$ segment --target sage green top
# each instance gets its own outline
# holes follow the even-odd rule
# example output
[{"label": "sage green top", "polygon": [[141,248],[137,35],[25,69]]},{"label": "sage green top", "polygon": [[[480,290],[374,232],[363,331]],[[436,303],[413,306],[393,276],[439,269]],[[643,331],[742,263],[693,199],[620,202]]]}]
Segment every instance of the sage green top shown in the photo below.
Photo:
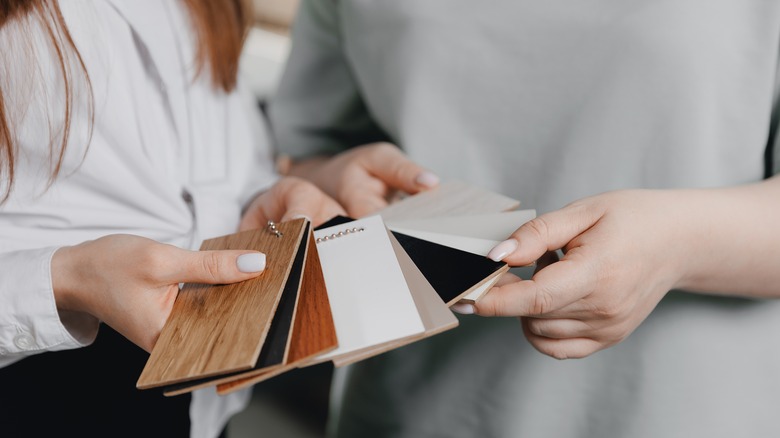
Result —
[{"label": "sage green top", "polygon": [[[483,2],[470,0],[304,0],[294,26],[292,53],[279,89],[270,104],[273,131],[280,151],[298,157],[332,152],[381,138],[397,143],[415,160],[446,179],[458,179],[511,196],[542,214],[582,197],[614,189],[730,186],[759,180],[765,176],[765,152],[774,137],[780,26],[780,2],[772,0],[510,0]],[[517,319],[462,316],[459,328],[337,371],[332,432],[339,437],[780,437],[780,301],[737,299],[672,292],[625,342],[584,359],[559,361],[538,353],[524,338]]]}]

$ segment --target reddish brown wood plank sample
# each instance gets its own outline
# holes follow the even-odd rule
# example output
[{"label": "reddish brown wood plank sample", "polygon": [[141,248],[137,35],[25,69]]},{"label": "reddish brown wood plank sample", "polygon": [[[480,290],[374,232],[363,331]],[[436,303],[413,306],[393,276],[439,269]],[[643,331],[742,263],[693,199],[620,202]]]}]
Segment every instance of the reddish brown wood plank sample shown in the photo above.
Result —
[{"label": "reddish brown wood plank sample", "polygon": [[306,223],[305,218],[276,224],[283,237],[265,229],[247,231],[204,241],[201,250],[229,249],[250,249],[264,252],[267,256],[266,268],[260,276],[244,282],[226,285],[186,284],[179,294],[169,317],[137,383],[139,390],[254,368],[285,284]]},{"label": "reddish brown wood plank sample", "polygon": [[308,359],[336,348],[338,345],[325,283],[313,234],[310,234],[306,264],[304,271],[286,365],[278,369],[243,373],[240,378],[217,385],[218,394],[225,394],[260,382],[305,364]]}]

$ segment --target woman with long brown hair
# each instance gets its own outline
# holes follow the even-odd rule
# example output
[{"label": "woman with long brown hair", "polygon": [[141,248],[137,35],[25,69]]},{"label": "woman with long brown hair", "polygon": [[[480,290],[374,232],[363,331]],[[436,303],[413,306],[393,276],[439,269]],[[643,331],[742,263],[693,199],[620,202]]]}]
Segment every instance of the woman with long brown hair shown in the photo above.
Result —
[{"label": "woman with long brown hair", "polygon": [[254,277],[264,269],[264,254],[248,251],[193,252],[203,239],[259,226],[269,219],[282,220],[304,214],[317,223],[343,211],[336,203],[310,184],[291,178],[278,179],[273,170],[267,132],[253,99],[242,89],[237,67],[251,13],[242,0],[98,0],[92,1],[0,0],[0,270],[0,428],[2,436],[219,436],[231,414],[244,407],[248,393],[219,398],[212,389],[196,391],[191,395],[166,398],[157,392],[136,390],[135,383],[183,282],[230,283]]}]

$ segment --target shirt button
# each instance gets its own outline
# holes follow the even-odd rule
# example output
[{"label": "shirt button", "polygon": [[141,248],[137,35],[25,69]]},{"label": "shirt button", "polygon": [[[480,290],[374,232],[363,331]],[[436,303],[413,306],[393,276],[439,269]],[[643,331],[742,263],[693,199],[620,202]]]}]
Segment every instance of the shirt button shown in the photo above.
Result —
[{"label": "shirt button", "polygon": [[35,347],[35,339],[30,335],[25,333],[17,335],[14,339],[14,343],[19,349],[23,350],[27,350],[31,349]]},{"label": "shirt button", "polygon": [[183,200],[187,203],[192,203],[193,199],[192,195],[186,190],[183,190],[181,195]]}]

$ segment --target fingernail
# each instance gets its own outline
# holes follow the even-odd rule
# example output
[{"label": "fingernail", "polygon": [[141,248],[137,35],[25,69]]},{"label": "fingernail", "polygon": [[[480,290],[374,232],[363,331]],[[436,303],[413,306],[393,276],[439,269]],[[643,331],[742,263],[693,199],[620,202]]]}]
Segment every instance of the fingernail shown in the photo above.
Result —
[{"label": "fingernail", "polygon": [[518,244],[517,240],[513,239],[509,239],[502,242],[497,245],[488,253],[487,257],[496,262],[503,260],[505,257],[511,253],[517,248]]},{"label": "fingernail", "polygon": [[416,177],[415,182],[420,185],[430,188],[435,186],[439,184],[440,180],[438,176],[428,171],[424,171]]},{"label": "fingernail", "polygon": [[456,303],[449,308],[456,313],[468,315],[473,314],[475,313],[475,309],[473,305],[469,304],[461,303]]},{"label": "fingernail", "polygon": [[240,272],[248,273],[259,272],[264,270],[266,263],[266,256],[264,253],[259,252],[255,253],[249,253],[241,255],[237,258],[237,267]]}]

